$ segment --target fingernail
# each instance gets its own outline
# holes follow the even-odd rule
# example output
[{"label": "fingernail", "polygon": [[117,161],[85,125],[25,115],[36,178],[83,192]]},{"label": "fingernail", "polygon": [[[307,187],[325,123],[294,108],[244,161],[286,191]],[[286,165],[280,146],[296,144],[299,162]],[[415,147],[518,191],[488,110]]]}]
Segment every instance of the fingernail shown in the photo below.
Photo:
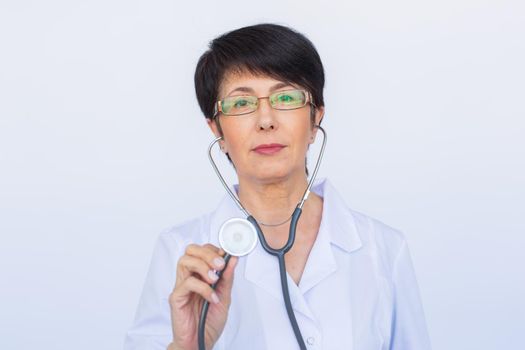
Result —
[{"label": "fingernail", "polygon": [[216,293],[214,293],[216,292],[212,293],[211,298],[214,303],[217,304],[219,303],[219,299]]},{"label": "fingernail", "polygon": [[217,274],[212,270],[209,270],[208,272],[208,276],[214,281],[216,281],[218,278]]},{"label": "fingernail", "polygon": [[224,266],[225,262],[223,258],[215,258],[213,261],[214,265],[218,268],[222,268],[220,267]]}]

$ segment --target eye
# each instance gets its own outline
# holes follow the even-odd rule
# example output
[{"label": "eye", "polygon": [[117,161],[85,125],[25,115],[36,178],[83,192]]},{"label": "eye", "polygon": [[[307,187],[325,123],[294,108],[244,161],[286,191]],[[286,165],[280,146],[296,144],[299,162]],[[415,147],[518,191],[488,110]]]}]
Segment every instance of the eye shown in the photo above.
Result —
[{"label": "eye", "polygon": [[278,101],[281,102],[292,102],[296,99],[295,98],[294,96],[290,94],[285,93],[283,94],[278,95]]},{"label": "eye", "polygon": [[291,90],[279,92],[270,97],[273,106],[274,106],[278,109],[292,109],[302,107],[305,103],[305,96],[303,91],[299,90]]},{"label": "eye", "polygon": [[246,99],[245,99],[239,98],[241,99],[236,99],[233,105],[234,108],[238,108],[247,106],[249,103],[250,102]]}]

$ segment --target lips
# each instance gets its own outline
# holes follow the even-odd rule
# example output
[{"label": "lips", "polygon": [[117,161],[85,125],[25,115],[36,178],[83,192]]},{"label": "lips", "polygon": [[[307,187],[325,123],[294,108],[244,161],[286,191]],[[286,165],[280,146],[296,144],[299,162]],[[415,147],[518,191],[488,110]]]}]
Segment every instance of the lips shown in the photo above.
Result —
[{"label": "lips", "polygon": [[267,155],[271,155],[276,153],[283,149],[286,146],[281,144],[276,143],[273,143],[269,144],[262,144],[257,146],[252,150],[257,153]]}]

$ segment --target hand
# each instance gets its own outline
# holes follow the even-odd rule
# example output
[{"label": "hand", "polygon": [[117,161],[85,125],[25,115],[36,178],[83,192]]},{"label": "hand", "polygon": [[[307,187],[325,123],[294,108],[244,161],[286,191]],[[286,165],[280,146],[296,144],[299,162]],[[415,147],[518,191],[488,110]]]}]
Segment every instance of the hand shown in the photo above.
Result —
[{"label": "hand", "polygon": [[231,301],[231,293],[234,271],[238,258],[232,256],[214,292],[210,285],[217,281],[217,276],[213,270],[220,271],[224,268],[224,251],[216,246],[209,244],[201,246],[191,243],[186,249],[185,253],[178,261],[175,287],[169,298],[174,339],[169,349],[193,350],[198,348],[198,322],[205,298],[210,303],[205,326],[205,337],[206,349],[211,349],[222,333],[227,317],[228,311]]}]

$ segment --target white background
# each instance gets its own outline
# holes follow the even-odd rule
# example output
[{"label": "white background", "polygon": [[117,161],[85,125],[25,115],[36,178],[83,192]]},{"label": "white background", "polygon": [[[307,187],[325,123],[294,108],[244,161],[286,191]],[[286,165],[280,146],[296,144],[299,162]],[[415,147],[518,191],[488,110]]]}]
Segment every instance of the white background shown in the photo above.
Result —
[{"label": "white background", "polygon": [[352,207],[403,231],[407,236],[418,277],[434,349],[520,349],[525,325],[525,280],[523,251],[525,247],[525,14],[523,1],[486,0],[395,1],[232,1],[66,1],[0,1],[0,349],[119,349],[132,320],[157,235],[162,229],[213,209],[224,192],[207,161],[205,151],[211,137],[197,104],[193,84],[194,66],[210,40],[227,30],[266,21],[289,25],[306,34],[315,43],[326,67],[326,127],[330,138],[320,176],[329,177]]}]

